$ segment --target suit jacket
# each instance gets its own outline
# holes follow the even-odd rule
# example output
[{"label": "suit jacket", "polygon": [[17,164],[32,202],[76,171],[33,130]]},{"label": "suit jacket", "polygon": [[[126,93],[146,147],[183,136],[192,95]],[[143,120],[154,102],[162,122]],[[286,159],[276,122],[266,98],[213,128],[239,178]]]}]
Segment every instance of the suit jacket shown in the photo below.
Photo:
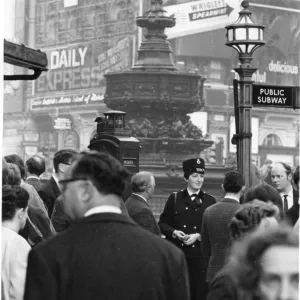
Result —
[{"label": "suit jacket", "polygon": [[125,204],[126,207],[129,215],[138,225],[147,230],[157,235],[160,235],[160,230],[153,214],[149,205],[145,200],[140,197],[136,195],[131,195],[127,200]]},{"label": "suit jacket", "polygon": [[29,252],[27,274],[24,300],[92,300],[96,299],[123,300],[153,300],[166,299],[175,300],[190,299],[186,261],[182,252],[166,241],[142,229],[127,216],[111,213],[101,213],[86,217],[72,223],[69,228],[37,246]]},{"label": "suit jacket", "polygon": [[56,182],[52,176],[48,181],[43,184],[39,192],[40,197],[41,197],[45,204],[47,208],[49,217],[51,218],[55,201],[61,193],[61,192]]},{"label": "suit jacket", "polygon": [[43,184],[42,183],[40,179],[39,178],[35,178],[32,177],[28,178],[24,181],[27,183],[33,186],[36,190],[37,191],[39,191],[42,187]]},{"label": "suit jacket", "polygon": [[285,217],[286,221],[292,226],[294,226],[296,223],[299,217],[299,203],[294,203],[294,205],[286,212]]},{"label": "suit jacket", "polygon": [[228,226],[232,218],[240,207],[241,206],[239,202],[233,199],[227,198],[225,197],[219,202],[213,205],[206,209],[203,220],[201,233],[202,249],[203,256],[207,270],[206,275],[206,281],[210,282],[218,271],[222,268],[225,262],[228,252],[230,236],[229,235]]},{"label": "suit jacket", "polygon": [[201,190],[200,189],[199,196],[202,201],[200,205],[195,204],[191,199],[188,193],[187,188],[177,193],[176,203],[175,207],[174,204],[175,194],[173,193],[170,195],[166,203],[163,211],[160,216],[159,225],[161,231],[166,237],[169,240],[179,247],[185,254],[187,258],[191,258],[202,257],[201,246],[201,242],[197,241],[192,245],[188,246],[183,243],[179,240],[172,237],[174,230],[180,230],[187,234],[197,233],[201,233],[202,220],[205,209],[210,206],[216,203],[215,198]]}]

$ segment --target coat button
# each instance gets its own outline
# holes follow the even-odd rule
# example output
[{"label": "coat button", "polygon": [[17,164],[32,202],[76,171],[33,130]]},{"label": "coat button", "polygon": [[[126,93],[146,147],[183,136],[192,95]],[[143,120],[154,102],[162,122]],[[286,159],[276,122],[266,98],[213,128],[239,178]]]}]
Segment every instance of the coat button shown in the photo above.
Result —
[{"label": "coat button", "polygon": [[195,247],[195,245],[192,245],[192,247]]},{"label": "coat button", "polygon": [[196,226],[194,226],[194,229],[196,229]]},{"label": "coat button", "polygon": [[184,228],[186,228],[186,225],[183,225]]},{"label": "coat button", "polygon": [[186,210],[188,210],[188,207],[186,207]]},{"label": "coat button", "polygon": [[184,244],[181,244],[181,246],[184,246]]}]

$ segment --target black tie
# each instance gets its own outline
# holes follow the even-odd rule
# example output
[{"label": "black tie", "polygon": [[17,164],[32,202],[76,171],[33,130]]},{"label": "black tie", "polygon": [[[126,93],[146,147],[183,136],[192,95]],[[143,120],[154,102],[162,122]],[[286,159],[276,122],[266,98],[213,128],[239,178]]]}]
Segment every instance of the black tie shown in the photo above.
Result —
[{"label": "black tie", "polygon": [[288,195],[284,195],[283,198],[284,196],[284,211],[285,213],[288,209],[288,203],[287,199]]},{"label": "black tie", "polygon": [[191,197],[192,201],[195,201],[196,204],[199,205],[201,204],[201,200],[198,194],[192,194]]}]

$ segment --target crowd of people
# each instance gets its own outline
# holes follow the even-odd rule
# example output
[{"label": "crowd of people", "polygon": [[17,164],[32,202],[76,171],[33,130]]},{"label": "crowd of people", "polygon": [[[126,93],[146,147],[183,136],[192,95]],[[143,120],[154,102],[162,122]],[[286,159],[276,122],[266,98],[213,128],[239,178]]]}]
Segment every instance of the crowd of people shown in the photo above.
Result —
[{"label": "crowd of people", "polygon": [[[120,162],[108,154],[93,151],[78,153],[67,148],[55,153],[53,160],[54,172],[49,180],[42,182],[40,178],[45,171],[45,160],[36,154],[25,162],[16,154],[5,156],[2,161],[2,252],[1,299],[50,300],[78,299],[145,300],[165,299],[180,300],[295,300],[299,297],[299,165],[293,173],[290,166],[282,162],[272,164],[267,170],[266,181],[246,188],[244,177],[236,169],[225,173],[223,181],[224,198],[217,200],[202,189],[205,176],[205,161],[201,158],[187,159],[182,165],[186,188],[171,193],[157,223],[149,204],[156,185],[153,173],[142,171],[132,176]],[[130,183],[132,193],[124,202],[124,194]]]}]

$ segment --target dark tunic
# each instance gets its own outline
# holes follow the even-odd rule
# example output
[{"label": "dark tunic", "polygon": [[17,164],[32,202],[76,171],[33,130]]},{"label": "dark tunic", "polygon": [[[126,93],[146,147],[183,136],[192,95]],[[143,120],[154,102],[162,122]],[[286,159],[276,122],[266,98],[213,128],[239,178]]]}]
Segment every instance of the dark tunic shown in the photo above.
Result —
[{"label": "dark tunic", "polygon": [[180,248],[185,254],[188,263],[192,300],[197,299],[204,299],[206,290],[204,264],[201,249],[201,241],[196,241],[193,245],[187,246],[181,241],[172,237],[173,230],[180,230],[187,234],[197,233],[201,233],[202,220],[205,209],[216,202],[215,198],[201,190],[199,196],[202,202],[200,205],[196,205],[191,199],[186,189],[185,189],[177,193],[176,204],[174,207],[175,193],[172,193],[167,200],[164,210],[160,216],[159,227],[168,240],[172,242]]}]

